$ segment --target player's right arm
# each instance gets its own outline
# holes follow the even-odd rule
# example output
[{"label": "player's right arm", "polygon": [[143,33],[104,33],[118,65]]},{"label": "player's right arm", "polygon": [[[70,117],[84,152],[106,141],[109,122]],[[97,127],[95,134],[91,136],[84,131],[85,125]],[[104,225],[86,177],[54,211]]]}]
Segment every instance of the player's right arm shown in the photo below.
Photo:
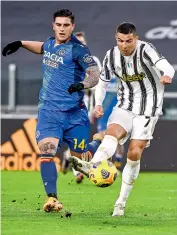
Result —
[{"label": "player's right arm", "polygon": [[22,47],[36,54],[41,54],[43,53],[43,49],[42,49],[44,42],[34,41],[15,41],[13,42],[8,44],[3,48],[2,55],[5,56],[9,55],[15,52],[21,47]]},{"label": "player's right arm", "polygon": [[34,41],[21,41],[22,43],[22,47],[34,53],[39,54],[43,54],[43,46],[44,42]]},{"label": "player's right arm", "polygon": [[158,52],[155,47],[151,44],[147,44],[149,45],[146,45],[144,53],[145,58],[150,61],[152,66],[155,66],[158,70],[162,72],[163,75],[160,78],[160,82],[165,85],[166,84],[170,84],[172,82],[172,78],[173,78],[175,73],[175,69],[173,67],[167,60],[167,59],[160,54]]},{"label": "player's right arm", "polygon": [[103,61],[103,65],[98,84],[96,87],[95,92],[95,108],[94,113],[97,118],[101,118],[99,117],[103,116],[104,112],[102,105],[105,98],[106,94],[107,87],[110,81],[111,81],[112,75],[110,68],[108,64],[109,64],[109,51],[108,51]]}]

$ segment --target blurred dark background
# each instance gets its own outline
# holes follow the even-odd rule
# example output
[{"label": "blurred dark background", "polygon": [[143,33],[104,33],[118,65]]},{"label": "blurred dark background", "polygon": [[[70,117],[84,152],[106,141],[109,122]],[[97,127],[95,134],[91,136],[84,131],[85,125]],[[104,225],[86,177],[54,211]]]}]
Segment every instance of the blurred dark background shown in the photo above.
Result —
[{"label": "blurred dark background", "polygon": [[[117,25],[124,21],[130,21],[136,25],[139,36],[141,40],[146,40],[154,44],[161,53],[173,64],[177,67],[177,2],[131,2],[113,2],[109,1],[105,2],[85,1],[81,2],[51,2],[36,1],[28,2],[2,2],[1,31],[2,29],[1,46],[3,47],[8,43],[15,40],[32,40],[45,41],[48,37],[53,35],[52,28],[52,23],[53,13],[60,8],[68,8],[73,11],[76,17],[76,26],[75,31],[84,31],[85,33],[88,45],[93,55],[96,55],[102,61],[106,51],[115,45],[114,34]],[[21,49],[16,53],[7,57],[2,57],[2,64],[1,68],[2,76],[2,105],[8,104],[8,65],[14,62],[17,66],[17,99],[16,101],[18,105],[37,105],[38,95],[41,83],[41,56],[33,54]],[[172,85],[167,87],[166,91],[177,91],[177,74]],[[155,28],[159,28],[155,34],[149,37],[147,32]],[[176,101],[170,100],[174,106],[177,106]]]}]

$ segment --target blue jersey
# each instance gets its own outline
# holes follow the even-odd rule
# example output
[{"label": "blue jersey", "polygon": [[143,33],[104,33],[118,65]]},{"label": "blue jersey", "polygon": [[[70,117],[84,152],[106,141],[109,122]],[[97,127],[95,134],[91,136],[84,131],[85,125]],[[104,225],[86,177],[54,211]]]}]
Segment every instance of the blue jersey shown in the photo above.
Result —
[{"label": "blue jersey", "polygon": [[39,96],[39,108],[51,110],[55,110],[66,111],[82,106],[83,102],[84,91],[76,92],[69,95],[68,89],[71,84],[78,83],[84,80],[85,76],[86,70],[89,66],[96,65],[95,61],[93,59],[87,46],[84,45],[72,35],[71,40],[64,44],[56,44],[55,38],[49,38],[43,45],[43,61],[42,70],[43,84]]}]

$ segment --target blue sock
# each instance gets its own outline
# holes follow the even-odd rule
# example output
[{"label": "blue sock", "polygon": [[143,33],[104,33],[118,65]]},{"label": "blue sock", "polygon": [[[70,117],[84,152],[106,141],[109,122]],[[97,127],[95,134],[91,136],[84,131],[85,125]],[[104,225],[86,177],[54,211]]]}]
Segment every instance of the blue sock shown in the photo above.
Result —
[{"label": "blue sock", "polygon": [[57,199],[57,186],[56,188],[57,179],[58,175],[56,165],[54,161],[53,160],[53,155],[49,154],[41,154],[41,162],[40,167],[41,175],[43,182],[44,187],[47,195],[50,197],[56,197]]},{"label": "blue sock", "polygon": [[92,156],[94,155],[98,148],[101,143],[101,141],[99,140],[94,140],[88,144],[88,151],[91,152]]}]

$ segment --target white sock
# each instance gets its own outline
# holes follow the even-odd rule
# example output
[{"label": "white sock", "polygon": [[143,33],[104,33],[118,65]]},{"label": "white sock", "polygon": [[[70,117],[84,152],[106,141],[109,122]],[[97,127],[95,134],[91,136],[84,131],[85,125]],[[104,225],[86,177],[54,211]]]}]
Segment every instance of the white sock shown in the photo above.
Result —
[{"label": "white sock", "polygon": [[76,175],[80,174],[80,172],[75,170],[73,167],[72,169],[74,176],[78,176]]},{"label": "white sock", "polygon": [[125,206],[127,199],[128,198],[131,191],[133,187],[133,185],[139,174],[140,168],[140,160],[136,161],[133,161],[129,159],[127,159],[127,163],[124,168],[122,175],[122,183],[121,187],[120,194],[115,204],[120,204],[120,203],[124,205]]},{"label": "white sock", "polygon": [[110,135],[105,135],[104,139],[103,140],[93,157],[91,161],[92,162],[94,163],[97,162],[105,160],[111,158],[115,152],[117,148],[118,142],[118,140],[114,137]]},{"label": "white sock", "polygon": [[66,160],[69,160],[70,156],[71,156],[69,147],[68,149],[64,151],[63,156]]}]

